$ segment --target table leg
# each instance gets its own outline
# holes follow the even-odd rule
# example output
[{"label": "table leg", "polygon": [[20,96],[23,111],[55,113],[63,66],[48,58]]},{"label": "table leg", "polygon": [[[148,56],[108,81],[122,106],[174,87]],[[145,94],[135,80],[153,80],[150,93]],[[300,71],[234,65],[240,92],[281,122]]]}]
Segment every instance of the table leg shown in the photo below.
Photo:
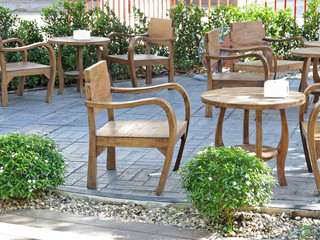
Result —
[{"label": "table leg", "polygon": [[289,140],[289,136],[287,120],[285,109],[280,109],[281,121],[282,130],[281,134],[281,138],[277,148],[278,151],[277,164],[278,179],[280,186],[286,186],[288,185],[286,180],[285,173],[285,163],[288,150]]},{"label": "table leg", "polygon": [[80,96],[82,99],[83,95],[83,50],[82,52],[83,47],[81,46],[77,46],[77,67],[79,72],[78,89],[80,92]]},{"label": "table leg", "polygon": [[64,45],[59,45],[59,49],[57,59],[57,67],[59,82],[59,86],[58,95],[62,95],[63,94],[64,84],[64,74],[62,66],[62,52]]},{"label": "table leg", "polygon": [[[319,60],[318,58],[314,58],[313,67],[313,77],[314,83],[320,83],[320,80],[318,70],[318,64]],[[313,101],[314,103],[318,102],[319,98],[319,96],[317,93],[314,97],[314,101]]]},{"label": "table leg", "polygon": [[256,157],[262,159],[262,110],[256,110]]},{"label": "table leg", "polygon": [[305,92],[303,91],[307,88],[308,84],[307,82],[309,70],[310,68],[311,58],[306,57],[305,56],[304,61],[302,72],[301,81],[299,89],[300,92]]},{"label": "table leg", "polygon": [[215,138],[215,147],[220,147],[224,146],[223,140],[222,137],[222,132],[224,117],[226,109],[227,108],[221,107],[220,109],[219,116],[216,129]]},{"label": "table leg", "polygon": [[244,114],[243,127],[243,144],[249,144],[249,110],[244,110]]}]

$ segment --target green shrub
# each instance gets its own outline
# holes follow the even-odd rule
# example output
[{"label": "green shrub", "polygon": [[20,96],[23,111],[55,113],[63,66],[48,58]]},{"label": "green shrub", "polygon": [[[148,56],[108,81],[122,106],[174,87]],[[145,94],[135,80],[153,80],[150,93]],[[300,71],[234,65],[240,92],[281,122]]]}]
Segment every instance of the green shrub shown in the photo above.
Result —
[{"label": "green shrub", "polygon": [[228,148],[224,147],[216,148],[212,146],[206,146],[203,150],[195,155],[180,171],[182,175],[182,186],[189,193],[188,200],[193,203],[195,207],[203,213],[210,219],[214,221],[221,220],[227,225],[229,229],[232,227],[232,220],[235,212],[246,206],[256,207],[268,203],[270,200],[271,187],[275,185],[272,169],[266,164],[258,158],[248,155],[243,149],[232,147]]},{"label": "green shrub", "polygon": [[66,167],[63,156],[59,152],[58,146],[54,141],[47,137],[36,135],[31,136],[27,134],[12,133],[7,135],[0,135],[0,199],[17,198],[32,198],[44,191],[50,190],[64,183],[66,171]]}]

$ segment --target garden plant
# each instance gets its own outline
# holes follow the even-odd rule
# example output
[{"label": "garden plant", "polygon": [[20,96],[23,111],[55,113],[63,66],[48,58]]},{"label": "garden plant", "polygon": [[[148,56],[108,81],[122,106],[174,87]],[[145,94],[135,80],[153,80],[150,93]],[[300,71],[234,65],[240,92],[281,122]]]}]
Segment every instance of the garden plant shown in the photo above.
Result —
[{"label": "garden plant", "polygon": [[33,198],[45,191],[49,191],[57,187],[65,182],[66,170],[66,164],[57,144],[48,137],[36,135],[32,135],[16,133],[11,133],[13,134],[0,135],[0,198],[5,200],[10,198],[23,199]]},{"label": "garden plant", "polygon": [[244,207],[260,207],[267,203],[271,200],[271,189],[276,183],[273,176],[273,170],[266,164],[257,157],[248,155],[246,151],[236,147],[223,147],[215,148],[211,145],[205,147],[190,160],[186,164],[180,171],[182,178],[181,182],[184,189],[189,193],[188,200],[200,211],[207,216],[208,220],[212,221],[216,223],[222,220],[222,225],[226,226],[228,231],[232,230],[234,214]]}]

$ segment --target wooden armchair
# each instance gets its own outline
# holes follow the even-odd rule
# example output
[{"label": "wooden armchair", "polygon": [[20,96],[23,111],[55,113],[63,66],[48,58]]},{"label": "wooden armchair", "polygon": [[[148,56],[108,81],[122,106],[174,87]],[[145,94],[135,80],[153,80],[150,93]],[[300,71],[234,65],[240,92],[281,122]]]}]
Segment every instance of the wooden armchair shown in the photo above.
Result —
[{"label": "wooden armchair", "polygon": [[[238,49],[234,48],[223,48],[220,46],[219,33],[219,29],[215,29],[210,31],[205,34],[205,39],[206,55],[205,55],[207,66],[207,91],[224,87],[263,87],[265,81],[273,78],[273,74],[270,74],[270,67],[267,62],[266,58],[262,55],[257,53],[224,56],[220,53],[225,52],[234,54],[239,52],[243,52],[252,50],[258,50],[255,47]],[[246,57],[255,57],[259,59],[263,67],[263,73],[257,72],[222,72],[222,60],[233,60],[242,58]],[[206,105],[205,116],[208,117],[212,117],[212,106]],[[211,66],[216,63],[218,63],[218,72],[213,76]],[[269,46],[264,46],[264,48],[267,52],[271,50]]]},{"label": "wooden armchair", "polygon": [[[152,70],[151,65],[156,65],[163,64],[167,68],[169,72],[168,77],[168,82],[174,82],[174,75],[173,56],[175,36],[175,29],[173,24],[173,20],[169,19],[151,18],[148,28],[148,34],[138,35],[140,36],[117,33],[114,32],[107,35],[110,39],[116,36],[128,37],[132,38],[129,46],[127,55],[106,55],[105,58],[107,61],[109,69],[112,63],[116,63],[126,65],[129,70],[133,88],[138,86],[135,70],[138,66],[147,66],[146,73],[146,83],[149,84],[153,81],[151,80]],[[150,54],[151,48],[151,44],[165,45],[169,47],[169,56],[159,56]],[[146,54],[134,54],[135,47],[141,39],[142,40],[146,41]]]},{"label": "wooden armchair", "polygon": [[[56,71],[56,60],[53,48],[47,43],[36,43],[26,46],[24,44],[22,40],[17,38],[14,38],[3,40],[0,37],[0,66],[1,88],[1,106],[8,106],[8,97],[7,88],[10,81],[15,77],[20,77],[18,88],[17,95],[22,96],[25,84],[26,76],[33,75],[44,74],[49,80],[47,89],[46,102],[49,103],[51,102],[54,86]],[[31,49],[37,48],[38,47],[43,47],[47,49],[49,55],[50,61],[50,65],[46,65],[30,62],[28,62],[27,51]],[[21,52],[21,62],[7,63],[5,57],[5,52]],[[20,47],[8,48],[4,48],[4,44],[12,43],[13,42],[17,42]]]},{"label": "wooden armchair", "polygon": [[[298,36],[292,38],[282,39],[267,38],[265,35],[265,29],[263,28],[262,21],[253,21],[249,22],[236,22],[230,24],[230,44],[232,48],[239,48],[251,46],[268,46],[268,42],[281,42],[292,41],[296,40],[300,41],[302,45],[307,41],[304,37]],[[285,60],[280,60],[276,59],[277,65],[276,63],[277,69],[274,64],[271,69],[271,72],[275,73],[274,78],[277,72],[282,72],[299,69],[301,70],[303,66],[303,61]],[[239,62],[233,64],[231,70],[234,71],[238,71],[240,70],[245,71],[264,72],[263,67],[260,61],[251,61],[249,62]],[[263,49],[262,48],[263,54],[267,59],[270,66],[272,61],[274,61],[272,55],[268,52]]]},{"label": "wooden armchair", "polygon": [[[304,112],[306,103],[300,106],[299,111],[299,121],[301,137],[307,165],[309,172],[314,172],[315,179],[318,192],[320,196],[320,175],[319,171],[318,160],[320,157],[320,121],[317,121],[320,110],[320,102],[317,102],[313,107],[310,113],[308,121],[304,119]],[[306,100],[309,96],[313,91],[320,89],[320,82],[315,84],[311,85],[303,92],[306,94]],[[311,156],[311,161],[309,160]]]},{"label": "wooden armchair", "polygon": [[[190,100],[185,90],[178,83],[172,83],[142,88],[120,88],[110,87],[111,83],[105,60],[101,61],[85,70],[85,74],[86,104],[88,112],[88,119],[90,136],[89,137],[89,150],[87,188],[92,189],[97,189],[97,158],[107,147],[107,170],[116,170],[116,155],[115,147],[134,147],[157,148],[165,157],[163,168],[156,194],[160,195],[163,191],[170,167],[174,149],[176,142],[181,138],[181,143],[174,170],[178,170],[187,136],[190,118]],[[176,89],[182,96],[185,103],[185,120],[176,120],[175,114],[170,104],[164,99],[157,97],[124,102],[113,102],[112,97],[112,93],[134,94],[154,91],[162,89]],[[115,121],[114,116],[114,109],[124,108],[128,108],[145,105],[152,105],[152,104],[160,106],[166,112],[167,120],[139,120]],[[107,108],[109,121],[99,129],[96,129],[96,114],[103,110]]]}]

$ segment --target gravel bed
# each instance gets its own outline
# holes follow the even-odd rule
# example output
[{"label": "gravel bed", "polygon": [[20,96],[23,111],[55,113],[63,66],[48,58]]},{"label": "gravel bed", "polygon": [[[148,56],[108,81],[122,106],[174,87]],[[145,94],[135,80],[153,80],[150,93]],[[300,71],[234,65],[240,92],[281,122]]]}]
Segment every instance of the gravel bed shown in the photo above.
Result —
[{"label": "gravel bed", "polygon": [[151,224],[172,225],[184,228],[207,230],[212,232],[212,238],[229,236],[234,237],[262,239],[320,239],[320,220],[317,219],[297,217],[293,218],[289,215],[284,213],[267,214],[249,211],[239,212],[235,220],[236,230],[228,235],[218,228],[218,224],[214,225],[207,222],[202,214],[197,210],[187,207],[177,207],[173,206],[161,207],[145,207],[134,203],[128,204],[108,204],[99,202],[73,199],[67,196],[54,193],[52,195],[44,194],[39,198],[29,201],[22,200],[0,201],[0,213],[5,213],[13,210],[24,209],[43,209],[53,211],[65,212],[82,215],[95,216],[105,218],[112,218],[127,221],[131,221],[142,222]]}]

